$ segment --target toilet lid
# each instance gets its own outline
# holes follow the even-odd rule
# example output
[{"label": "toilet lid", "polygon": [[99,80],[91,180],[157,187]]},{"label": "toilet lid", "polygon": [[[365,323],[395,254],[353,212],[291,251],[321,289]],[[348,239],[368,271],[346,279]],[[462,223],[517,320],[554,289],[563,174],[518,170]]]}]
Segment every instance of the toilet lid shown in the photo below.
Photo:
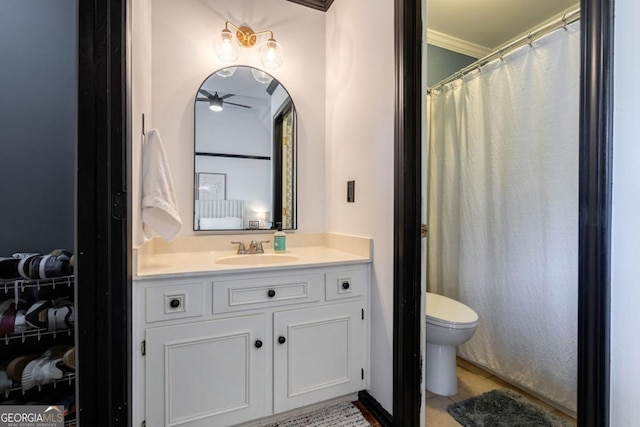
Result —
[{"label": "toilet lid", "polygon": [[432,323],[450,327],[470,327],[475,326],[479,318],[476,312],[467,306],[459,302],[444,296],[426,292],[426,313],[427,321]]}]

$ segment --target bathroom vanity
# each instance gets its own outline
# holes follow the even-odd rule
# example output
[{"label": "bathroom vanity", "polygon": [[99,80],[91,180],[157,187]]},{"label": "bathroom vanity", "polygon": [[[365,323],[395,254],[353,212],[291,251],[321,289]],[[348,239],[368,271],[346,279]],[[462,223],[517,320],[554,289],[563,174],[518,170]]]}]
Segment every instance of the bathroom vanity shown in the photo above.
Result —
[{"label": "bathroom vanity", "polygon": [[[193,236],[178,238],[176,243],[144,247],[138,251],[133,286],[133,333],[135,349],[133,357],[134,386],[133,425],[160,426],[229,426],[273,415],[338,397],[352,395],[367,387],[369,318],[368,311],[371,244],[369,239],[320,234],[290,239],[290,250],[281,255],[268,250],[258,255],[236,255],[231,249],[229,236]],[[246,235],[237,238],[249,241]]]}]

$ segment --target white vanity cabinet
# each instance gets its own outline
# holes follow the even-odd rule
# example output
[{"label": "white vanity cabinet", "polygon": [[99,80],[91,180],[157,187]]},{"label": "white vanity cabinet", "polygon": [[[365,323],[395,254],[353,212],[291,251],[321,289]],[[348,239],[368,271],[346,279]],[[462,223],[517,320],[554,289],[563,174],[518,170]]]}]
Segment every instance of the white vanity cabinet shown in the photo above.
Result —
[{"label": "white vanity cabinet", "polygon": [[353,394],[366,388],[368,353],[368,303],[369,263],[277,270],[227,272],[135,279],[134,285],[134,339],[141,341],[141,352],[134,356],[134,426],[145,422],[146,427],[186,426],[191,427],[231,426],[337,397]]},{"label": "white vanity cabinet", "polygon": [[333,304],[295,310],[275,312],[273,316],[274,340],[273,382],[274,392],[274,412],[281,412],[364,389],[364,350],[363,333],[366,329],[361,315],[363,308],[359,302]]}]

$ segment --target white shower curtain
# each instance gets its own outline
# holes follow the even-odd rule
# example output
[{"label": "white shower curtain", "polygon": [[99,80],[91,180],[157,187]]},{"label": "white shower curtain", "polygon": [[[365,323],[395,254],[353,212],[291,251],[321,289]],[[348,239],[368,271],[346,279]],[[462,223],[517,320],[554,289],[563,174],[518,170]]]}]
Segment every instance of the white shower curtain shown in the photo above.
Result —
[{"label": "white shower curtain", "polygon": [[475,336],[459,349],[459,355],[569,410],[576,410],[578,225],[578,144],[580,53],[579,21],[498,59],[433,93],[430,97],[429,129],[428,290],[459,300],[479,313],[480,322]]}]

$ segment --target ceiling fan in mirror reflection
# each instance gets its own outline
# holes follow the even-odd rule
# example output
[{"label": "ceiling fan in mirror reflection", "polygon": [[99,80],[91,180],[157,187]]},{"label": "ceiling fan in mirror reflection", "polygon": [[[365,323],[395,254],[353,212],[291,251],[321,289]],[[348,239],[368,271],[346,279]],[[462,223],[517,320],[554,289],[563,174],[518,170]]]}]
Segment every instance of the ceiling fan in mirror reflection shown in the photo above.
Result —
[{"label": "ceiling fan in mirror reflection", "polygon": [[247,105],[240,104],[227,101],[225,99],[235,96],[234,94],[223,94],[221,97],[216,91],[213,95],[208,91],[203,89],[199,89],[199,93],[205,96],[207,98],[197,98],[196,101],[200,101],[209,102],[210,106],[208,107],[215,112],[219,112],[223,110],[223,105],[226,104],[244,108],[252,108],[251,106]]},{"label": "ceiling fan in mirror reflection", "polygon": [[[271,30],[256,32],[248,26],[237,26],[226,20],[224,29],[220,33],[214,40],[214,51],[220,60],[226,62],[233,62],[237,60],[239,56],[240,47],[251,48],[256,44],[258,37],[269,34],[269,38],[265,42],[260,45],[259,50],[260,59],[264,67],[268,69],[274,69],[279,67],[284,61],[284,50],[281,44],[276,41]],[[229,30],[229,26],[236,30],[235,37],[233,33]]]}]

